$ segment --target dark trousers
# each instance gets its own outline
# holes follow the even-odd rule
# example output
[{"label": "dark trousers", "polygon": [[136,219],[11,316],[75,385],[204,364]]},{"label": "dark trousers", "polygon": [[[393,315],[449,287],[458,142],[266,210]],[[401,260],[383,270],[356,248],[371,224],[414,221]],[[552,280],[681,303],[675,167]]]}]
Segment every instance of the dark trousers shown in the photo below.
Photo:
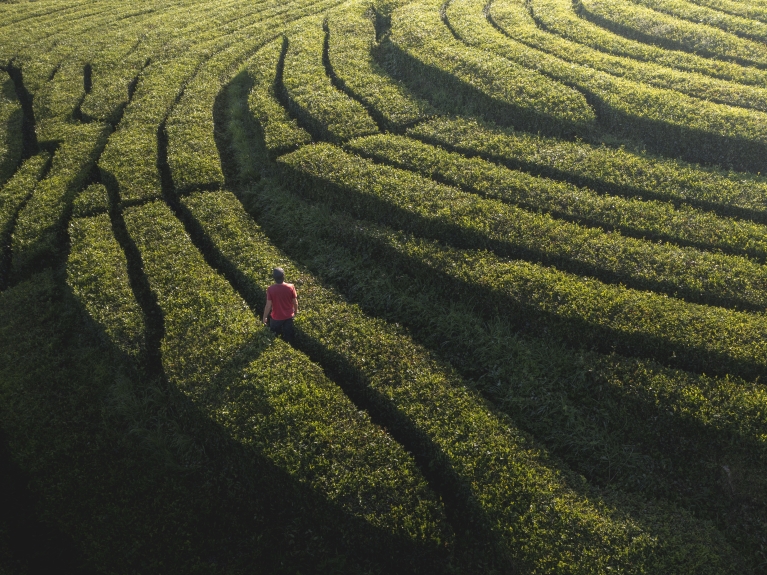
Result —
[{"label": "dark trousers", "polygon": [[293,317],[285,320],[276,320],[270,317],[269,326],[272,332],[273,332],[277,335],[281,335],[286,342],[292,342],[294,334],[293,327]]}]

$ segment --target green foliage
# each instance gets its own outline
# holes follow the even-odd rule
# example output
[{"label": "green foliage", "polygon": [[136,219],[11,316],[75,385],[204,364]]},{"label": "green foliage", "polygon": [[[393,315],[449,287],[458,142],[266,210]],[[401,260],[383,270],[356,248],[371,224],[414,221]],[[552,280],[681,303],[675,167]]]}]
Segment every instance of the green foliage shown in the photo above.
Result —
[{"label": "green foliage", "polygon": [[552,33],[548,30],[574,26],[571,1],[563,5],[557,0],[534,0],[527,3],[521,1],[495,2],[485,9],[485,16],[493,22],[496,17],[515,40],[566,61],[585,66],[619,77],[658,88],[670,89],[693,97],[718,103],[767,111],[767,92],[761,87],[738,84],[697,72],[683,72],[670,67],[668,61],[661,66],[653,62],[641,62],[632,57],[624,57],[608,53]]},{"label": "green foliage", "polygon": [[564,135],[574,131],[585,132],[592,128],[595,118],[594,112],[581,94],[561,83],[556,82],[534,71],[463,45],[453,37],[440,18],[440,3],[432,0],[407,4],[392,14],[391,44],[387,44],[383,57],[388,60],[387,68],[404,78],[415,91],[425,96],[436,106],[455,113],[474,114],[507,125],[511,124],[518,128]]},{"label": "green foliage", "polygon": [[619,232],[609,232],[555,219],[547,214],[538,214],[437,183],[407,171],[380,165],[348,154],[329,144],[316,144],[279,158],[285,185],[305,190],[307,196],[323,200],[358,217],[376,219],[398,229],[446,242],[456,247],[488,249],[500,256],[521,257],[534,260],[579,274],[600,277],[604,280],[623,283],[637,289],[655,289],[702,303],[717,303],[761,309],[767,301],[767,275],[764,267],[744,258],[624,237]]},{"label": "green foliage", "polygon": [[[767,49],[762,43],[767,36],[764,25],[758,23],[741,21],[721,15],[713,21],[711,12],[699,7],[691,7],[677,0],[662,3],[647,0],[641,2],[653,8],[663,6],[664,11],[693,20],[688,22],[636,4],[611,0],[580,0],[581,14],[587,18],[609,28],[619,30],[621,34],[643,41],[649,41],[672,50],[681,49],[707,56],[726,59],[748,66],[764,66],[767,62]],[[712,27],[713,23],[736,34],[753,37],[757,41],[745,40]]]},{"label": "green foliage", "polygon": [[359,154],[381,162],[417,172],[425,176],[487,197],[591,225],[620,230],[624,234],[645,238],[662,239],[753,256],[763,261],[767,256],[766,229],[763,225],[721,217],[686,206],[676,207],[669,202],[651,201],[600,194],[589,189],[505,168],[479,158],[470,158],[404,137],[380,135],[349,141],[347,148]]},{"label": "green foliage", "polygon": [[702,167],[626,149],[594,145],[581,142],[571,142],[500,129],[465,118],[440,118],[419,125],[409,131],[409,135],[469,155],[479,155],[494,162],[567,181],[605,193],[670,200],[676,204],[688,204],[723,214],[739,216],[767,223],[767,219],[762,216],[767,206],[767,179],[754,174]]},{"label": "green foliage", "polygon": [[435,112],[427,102],[412,95],[406,86],[388,76],[373,56],[380,47],[376,41],[375,16],[369,5],[359,1],[355,1],[341,9],[334,10],[328,17],[328,59],[337,80],[363,102],[369,112],[373,113],[377,123],[386,130],[398,131],[409,125],[424,119]]},{"label": "green foliage", "polygon": [[[727,14],[717,9],[701,6],[685,0],[675,0],[660,2],[656,0],[632,0],[653,10],[691,22],[719,28],[740,37],[763,42],[767,39],[767,24],[747,18]],[[757,9],[755,13],[767,17],[767,12]]]},{"label": "green foliage", "polygon": [[[291,118],[287,110],[280,104],[275,89],[275,83],[277,68],[281,58],[283,47],[283,39],[278,39],[268,44],[247,62],[245,70],[249,76],[250,92],[247,97],[248,109],[253,118],[258,122],[263,133],[263,138],[268,155],[273,158],[283,153],[291,151],[312,141],[310,135],[297,125],[296,120]],[[243,125],[244,121],[239,118],[231,130]],[[244,160],[238,163],[244,166],[251,165],[252,161]]]},{"label": "green foliage", "polygon": [[[767,77],[763,70],[741,66],[732,62],[708,58],[696,54],[674,50],[667,50],[659,46],[643,43],[623,37],[592,23],[578,15],[581,5],[570,0],[530,0],[529,4],[536,20],[550,32],[557,35],[610,54],[627,57],[680,70],[699,73],[726,80],[762,87],[767,86]],[[499,22],[511,16],[516,21],[520,14],[521,0],[496,1],[490,5],[489,13]],[[513,26],[505,26],[506,30],[511,33],[515,30]]]},{"label": "green foliage", "polygon": [[21,125],[22,119],[21,110],[15,95],[13,84],[10,79],[5,79],[1,85],[0,96],[0,187],[4,184],[11,176],[18,165],[22,152]]},{"label": "green foliage", "polygon": [[[662,528],[662,518],[654,517],[660,523],[647,526],[643,519],[630,516],[579,493],[580,485],[569,486],[568,478],[549,466],[549,462],[506,419],[495,414],[452,370],[414,342],[395,326],[369,317],[320,284],[301,268],[286,268],[286,274],[300,286],[301,311],[296,325],[301,331],[301,345],[311,349],[323,362],[366,384],[381,394],[381,402],[390,401],[433,441],[438,460],[445,458],[469,487],[507,552],[532,572],[596,573],[608,567],[640,572],[654,562],[649,554],[665,555],[663,538],[654,539],[653,530]],[[213,199],[202,195],[187,203],[226,258],[255,285],[263,285],[274,262],[282,262],[284,257],[267,243],[265,236],[246,216],[234,198]],[[317,244],[310,251],[342,274],[347,268],[353,276],[356,262],[335,259],[324,244]],[[553,535],[566,523],[572,536],[564,540]],[[282,195],[281,191],[268,186],[261,192],[265,198]],[[300,221],[303,206],[294,206],[289,215]],[[317,241],[311,233],[307,239],[293,234],[293,242]],[[589,557],[588,561],[573,561],[573,557]],[[727,569],[720,563],[714,570]],[[294,228],[284,230],[289,237]]]},{"label": "green foliage", "polygon": [[561,82],[565,82],[583,92],[593,107],[600,127],[614,135],[643,143],[652,149],[671,156],[758,171],[765,168],[764,158],[767,147],[767,117],[764,113],[705,102],[673,91],[655,88],[604,73],[585,66],[573,64],[534,49],[514,39],[514,29],[500,19],[494,20],[504,33],[492,27],[483,14],[484,0],[456,0],[447,7],[447,18],[458,36],[469,45],[500,55],[516,64],[535,69]]},{"label": "green foliage", "polygon": [[314,17],[305,20],[287,34],[287,49],[284,55],[284,66],[281,84],[278,89],[285,94],[277,94],[282,98],[286,98],[289,112],[303,121],[316,136],[336,142],[341,142],[347,139],[374,133],[378,131],[374,121],[360,104],[333,86],[323,63],[323,55],[325,36],[322,18]]},{"label": "green foliage", "polygon": [[161,345],[164,372],[171,385],[179,389],[215,421],[226,427],[236,440],[260,452],[292,476],[353,516],[388,534],[434,547],[447,537],[440,508],[403,448],[371,423],[317,367],[282,341],[275,341],[229,284],[209,268],[169,209],[159,202],[125,210],[125,223],[142,256],[143,267],[164,316],[164,335]]}]

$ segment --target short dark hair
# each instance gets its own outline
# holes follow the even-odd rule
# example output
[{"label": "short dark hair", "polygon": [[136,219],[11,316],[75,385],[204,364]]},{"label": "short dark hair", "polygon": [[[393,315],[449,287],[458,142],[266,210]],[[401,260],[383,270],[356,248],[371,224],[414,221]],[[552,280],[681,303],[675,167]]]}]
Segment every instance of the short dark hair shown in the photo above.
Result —
[{"label": "short dark hair", "polygon": [[285,278],[285,274],[283,269],[279,267],[273,269],[273,277],[276,283],[283,283]]}]

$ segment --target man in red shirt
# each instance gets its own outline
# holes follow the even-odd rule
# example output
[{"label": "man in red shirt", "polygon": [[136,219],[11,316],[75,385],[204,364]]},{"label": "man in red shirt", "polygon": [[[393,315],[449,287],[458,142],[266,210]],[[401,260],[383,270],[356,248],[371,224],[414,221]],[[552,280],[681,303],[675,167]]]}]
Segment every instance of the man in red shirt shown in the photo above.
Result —
[{"label": "man in red shirt", "polygon": [[285,274],[283,268],[274,268],[273,277],[276,283],[270,286],[266,293],[267,299],[262,321],[276,334],[282,336],[285,341],[289,342],[293,341],[293,319],[298,310],[297,294],[293,284],[284,283]]}]

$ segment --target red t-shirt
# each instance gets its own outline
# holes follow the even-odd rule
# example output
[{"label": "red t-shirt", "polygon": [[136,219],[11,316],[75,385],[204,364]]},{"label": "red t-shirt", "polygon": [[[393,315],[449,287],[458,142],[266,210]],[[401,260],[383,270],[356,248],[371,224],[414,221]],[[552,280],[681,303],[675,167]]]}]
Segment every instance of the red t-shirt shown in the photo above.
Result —
[{"label": "red t-shirt", "polygon": [[267,301],[272,301],[271,317],[278,321],[289,319],[294,316],[293,303],[293,299],[298,297],[293,284],[283,283],[281,284],[273,284],[267,290]]}]

